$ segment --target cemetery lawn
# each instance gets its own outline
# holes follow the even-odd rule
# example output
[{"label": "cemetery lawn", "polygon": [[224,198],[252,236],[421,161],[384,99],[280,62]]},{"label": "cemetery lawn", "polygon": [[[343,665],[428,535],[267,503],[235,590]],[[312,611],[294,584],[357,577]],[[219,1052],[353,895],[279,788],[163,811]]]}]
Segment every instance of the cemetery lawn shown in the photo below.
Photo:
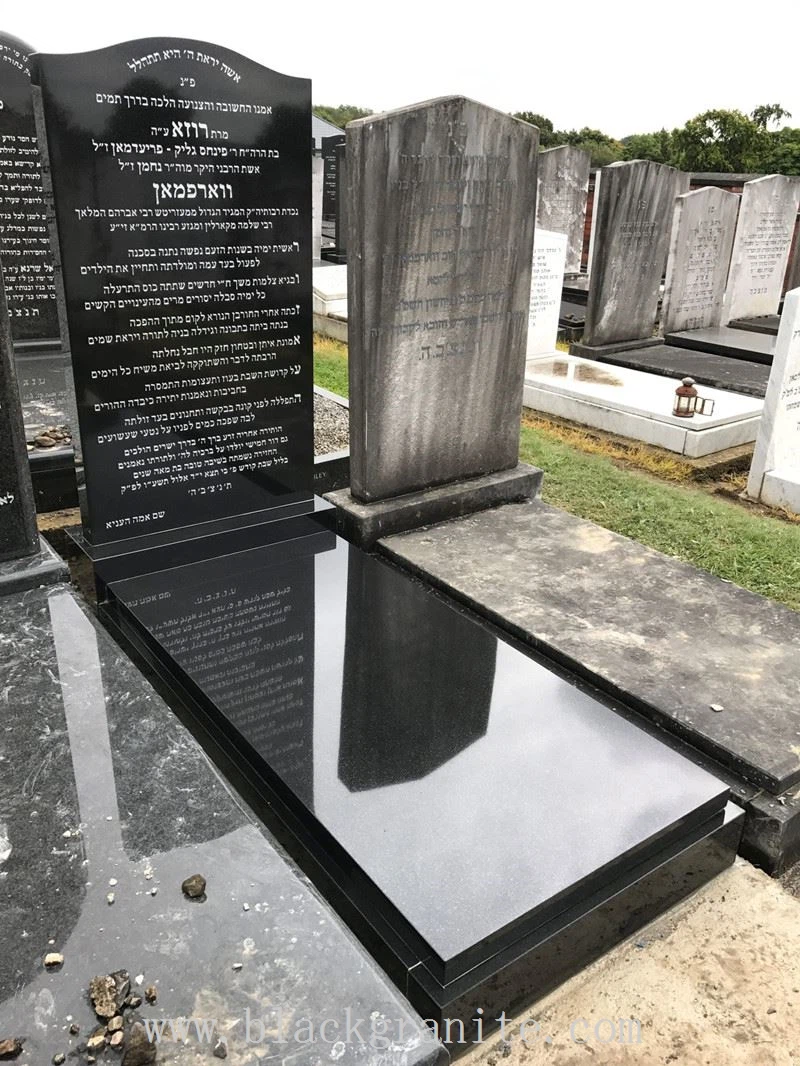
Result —
[{"label": "cemetery lawn", "polygon": [[[755,592],[800,611],[800,523],[791,523],[710,494],[702,489],[679,482],[684,475],[678,456],[655,463],[648,459],[650,473],[631,468],[622,458],[585,450],[578,446],[581,433],[569,434],[545,424],[527,425],[522,421],[520,459],[545,470],[542,497],[544,501]],[[343,396],[348,396],[347,349],[345,345],[315,334],[314,343],[315,383]],[[574,436],[574,443],[562,439]]]}]

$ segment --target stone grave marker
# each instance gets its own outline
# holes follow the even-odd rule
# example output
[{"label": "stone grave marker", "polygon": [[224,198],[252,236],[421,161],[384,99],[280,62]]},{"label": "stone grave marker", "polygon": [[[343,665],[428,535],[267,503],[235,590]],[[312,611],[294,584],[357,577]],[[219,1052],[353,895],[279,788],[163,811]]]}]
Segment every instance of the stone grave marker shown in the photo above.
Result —
[{"label": "stone grave marker", "polygon": [[526,354],[528,359],[553,354],[556,350],[556,345],[564,270],[565,257],[568,251],[568,236],[564,233],[545,230],[537,226],[534,238],[534,243]]},{"label": "stone grave marker", "polygon": [[662,278],[666,264],[675,196],[688,191],[689,176],[673,168],[651,161],[638,160],[612,164],[604,169],[594,207],[595,234],[591,265],[591,281],[582,343],[573,346],[576,355],[592,355],[598,347],[608,351],[615,345],[628,346],[655,342],[653,338]]},{"label": "stone grave marker", "polygon": [[743,187],[724,305],[724,322],[776,314],[778,310],[800,201],[800,179],[778,175],[770,175],[747,182]]},{"label": "stone grave marker", "polygon": [[721,325],[722,309],[739,204],[738,196],[720,188],[708,187],[678,196],[675,205],[661,319],[663,332],[717,327]]},{"label": "stone grave marker", "polygon": [[345,145],[345,134],[321,138],[321,151],[324,164],[323,199],[323,218],[327,220],[334,220],[336,216],[337,190],[337,160],[336,147]]},{"label": "stone grave marker", "polygon": [[59,328],[54,278],[54,272],[42,184],[40,155],[37,143],[28,59],[33,49],[14,38],[0,32],[0,263],[4,273],[12,336],[15,342],[51,342],[53,346],[59,345]]},{"label": "stone grave marker", "polygon": [[786,294],[761,423],[747,484],[747,494],[772,506],[785,508],[800,515],[800,287]]},{"label": "stone grave marker", "polygon": [[143,534],[179,539],[201,522],[205,531],[257,523],[273,507],[308,506],[313,474],[312,377],[310,282],[311,258],[310,82],[274,72],[228,50],[184,39],[154,38],[76,55],[38,55],[32,77],[39,88],[49,153],[86,478],[82,509],[86,544],[114,545]]},{"label": "stone grave marker", "polygon": [[351,492],[358,501],[375,501],[512,468],[517,465],[535,214],[538,131],[533,127],[471,100],[450,96],[348,124],[348,207],[352,248],[348,268],[351,451]]},{"label": "stone grave marker", "polygon": [[312,256],[316,261],[320,258],[322,243],[322,213],[323,191],[323,170],[324,162],[321,156],[312,156],[312,215],[313,219],[312,232]]},{"label": "stone grave marker", "polygon": [[583,247],[591,157],[589,153],[573,146],[566,145],[541,151],[538,161],[537,228],[567,235],[567,247],[565,263],[565,273],[580,273]]}]

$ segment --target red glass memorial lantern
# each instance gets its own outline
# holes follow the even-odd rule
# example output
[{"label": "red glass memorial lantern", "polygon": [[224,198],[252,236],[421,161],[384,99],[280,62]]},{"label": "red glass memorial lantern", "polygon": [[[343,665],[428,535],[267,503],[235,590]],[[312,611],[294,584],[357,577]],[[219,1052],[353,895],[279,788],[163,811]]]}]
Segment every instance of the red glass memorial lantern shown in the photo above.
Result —
[{"label": "red glass memorial lantern", "polygon": [[714,406],[714,400],[700,397],[695,386],[694,378],[687,377],[682,380],[682,384],[676,389],[673,415],[677,417],[690,418],[697,414],[710,416],[713,412]]}]

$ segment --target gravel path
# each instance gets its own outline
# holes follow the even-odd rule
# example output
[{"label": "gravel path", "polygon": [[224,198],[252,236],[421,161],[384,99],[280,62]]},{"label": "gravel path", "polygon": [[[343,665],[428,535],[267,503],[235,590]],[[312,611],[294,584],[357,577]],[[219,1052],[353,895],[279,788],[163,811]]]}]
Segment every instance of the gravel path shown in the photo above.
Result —
[{"label": "gravel path", "polygon": [[349,448],[349,414],[348,409],[331,400],[314,393],[314,429],[315,451],[316,456]]}]

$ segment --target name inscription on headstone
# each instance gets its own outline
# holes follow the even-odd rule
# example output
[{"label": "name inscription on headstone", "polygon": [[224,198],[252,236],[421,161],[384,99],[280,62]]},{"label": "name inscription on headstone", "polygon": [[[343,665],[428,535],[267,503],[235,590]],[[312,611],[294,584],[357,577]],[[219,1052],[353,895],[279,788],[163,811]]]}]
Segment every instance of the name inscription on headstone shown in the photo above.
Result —
[{"label": "name inscription on headstone", "polygon": [[323,218],[332,221],[336,218],[337,191],[337,164],[338,156],[336,148],[345,144],[345,134],[321,138],[321,153],[324,167],[323,186]]},{"label": "name inscription on headstone", "polygon": [[380,499],[455,480],[513,467],[517,462],[535,211],[537,129],[463,97],[445,99],[361,120],[348,125],[348,211],[351,245],[348,268],[351,405],[351,492],[361,500]]},{"label": "name inscription on headstone", "polygon": [[91,541],[101,543],[259,511],[309,493],[312,479],[310,82],[280,75],[224,49],[186,40],[150,39],[76,56],[37,55],[51,167],[87,484],[84,530]]},{"label": "name inscription on headstone", "polygon": [[568,248],[568,237],[565,233],[547,231],[538,227],[535,232],[526,354],[528,358],[554,353],[556,347],[565,261]]},{"label": "name inscription on headstone", "polygon": [[14,38],[0,34],[0,263],[3,269],[12,335],[15,340],[57,339],[59,334],[53,265],[42,185],[40,156],[36,136],[28,59],[31,49]]}]

